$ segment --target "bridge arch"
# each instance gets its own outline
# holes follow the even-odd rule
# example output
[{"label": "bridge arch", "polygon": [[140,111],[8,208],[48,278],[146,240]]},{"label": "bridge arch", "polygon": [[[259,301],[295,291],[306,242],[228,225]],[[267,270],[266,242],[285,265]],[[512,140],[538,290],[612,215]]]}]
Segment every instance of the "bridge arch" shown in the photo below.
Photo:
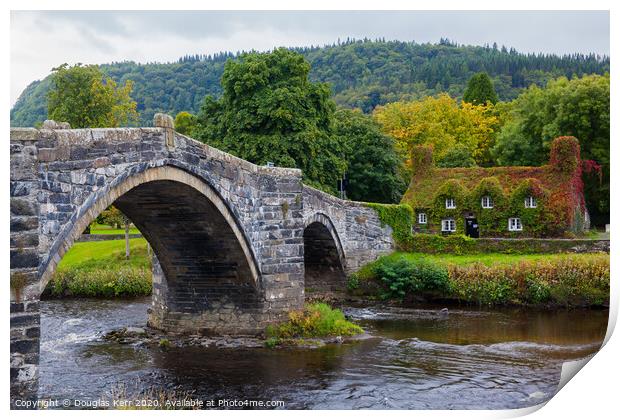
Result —
[{"label": "bridge arch", "polygon": [[340,236],[330,217],[321,212],[316,212],[305,219],[303,237],[304,235],[304,252],[305,288],[310,291],[341,290],[345,285],[346,259]]},{"label": "bridge arch", "polygon": [[[164,274],[170,275],[166,266],[164,244],[157,238],[156,227],[152,226],[139,213],[145,209],[135,207],[145,203],[132,200],[149,193],[158,193],[157,189],[175,189],[175,195],[178,199],[179,188],[193,200],[202,198],[203,204],[209,204],[222,217],[215,222],[225,225],[236,240],[240,248],[253,287],[258,289],[260,285],[259,268],[251,245],[228,205],[211,185],[203,179],[176,167],[168,165],[148,168],[142,171],[131,171],[129,176],[125,173],[119,175],[107,186],[92,193],[76,213],[74,223],[67,225],[68,229],[60,234],[51,246],[46,262],[40,267],[40,292],[42,292],[49,281],[62,257],[94,219],[111,204],[117,205],[138,227],[152,246],[157,257],[162,259]],[[174,211],[173,196],[169,193],[167,196],[150,200],[151,207],[161,205],[159,209],[159,217],[166,208],[170,211]]]}]

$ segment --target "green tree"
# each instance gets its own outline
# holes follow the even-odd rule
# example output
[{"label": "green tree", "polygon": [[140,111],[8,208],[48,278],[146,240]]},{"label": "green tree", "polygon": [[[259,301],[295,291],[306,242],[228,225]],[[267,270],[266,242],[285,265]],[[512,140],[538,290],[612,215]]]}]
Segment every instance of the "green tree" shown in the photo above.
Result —
[{"label": "green tree", "polygon": [[197,123],[196,121],[196,117],[190,113],[186,111],[182,111],[177,114],[174,120],[175,130],[180,133],[191,137]]},{"label": "green tree", "polygon": [[476,166],[476,162],[472,156],[471,150],[467,147],[461,144],[457,144],[446,153],[442,158],[437,161],[437,166],[447,168],[468,167],[472,167]]},{"label": "green tree", "polygon": [[483,72],[473,75],[468,82],[463,97],[464,102],[475,104],[494,104],[498,102],[498,97],[488,73]]},{"label": "green tree", "polygon": [[282,48],[269,53],[247,53],[226,63],[222,79],[223,96],[218,101],[207,95],[198,117],[198,125],[194,133],[197,138],[211,145],[257,164],[272,162],[279,166],[302,168],[304,179],[311,184],[335,193],[338,180],[345,170],[344,151],[341,144],[331,141],[333,115],[336,105],[329,99],[330,89],[325,83],[313,83],[308,80],[310,66],[301,54]]},{"label": "green tree", "polygon": [[98,218],[99,221],[105,224],[121,229],[124,225],[125,245],[125,255],[126,259],[130,259],[130,240],[129,235],[131,222],[129,218],[116,207],[112,205],[102,212]]},{"label": "green tree", "polygon": [[137,120],[136,102],[131,99],[130,95],[134,83],[128,79],[123,86],[118,86],[114,80],[104,76],[98,66],[92,65],[83,66],[81,63],[71,67],[65,64],[53,69],[51,88],[48,94],[48,118],[59,121],[68,122],[72,128],[101,127],[118,127]]},{"label": "green tree", "polygon": [[354,200],[387,203],[397,203],[407,186],[400,175],[400,159],[394,147],[394,139],[382,133],[380,126],[369,116],[357,110],[350,110],[340,109],[335,114],[335,141],[345,145],[346,155],[348,184],[346,189],[348,198]]},{"label": "green tree", "polygon": [[591,75],[569,80],[565,76],[549,82],[545,88],[531,86],[514,100],[510,107],[507,119],[500,132],[493,153],[501,165],[539,165],[548,162],[550,145],[553,139],[560,136],[576,136],[580,142],[582,159],[592,159],[602,166],[603,176],[601,185],[597,176],[585,176],[587,205],[595,222],[600,223],[608,219],[609,211],[610,125],[610,78],[608,73],[602,76]]}]

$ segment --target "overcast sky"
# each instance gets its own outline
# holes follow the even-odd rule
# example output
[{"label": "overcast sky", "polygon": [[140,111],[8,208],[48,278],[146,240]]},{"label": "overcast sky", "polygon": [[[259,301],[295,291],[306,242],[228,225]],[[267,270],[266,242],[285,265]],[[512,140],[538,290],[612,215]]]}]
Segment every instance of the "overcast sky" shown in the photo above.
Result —
[{"label": "overcast sky", "polygon": [[44,11],[12,11],[11,17],[11,105],[28,84],[49,74],[52,67],[65,63],[99,64],[114,61],[160,62],[173,61],[186,54],[207,54],[221,51],[264,50],[279,46],[304,46],[331,43],[338,39],[382,37],[406,41],[437,42],[442,36],[462,44],[479,45],[496,42],[522,52],[569,53],[577,52],[609,55],[609,13],[605,11],[459,11],[383,11],[347,12],[327,11],[301,12],[137,11]]}]

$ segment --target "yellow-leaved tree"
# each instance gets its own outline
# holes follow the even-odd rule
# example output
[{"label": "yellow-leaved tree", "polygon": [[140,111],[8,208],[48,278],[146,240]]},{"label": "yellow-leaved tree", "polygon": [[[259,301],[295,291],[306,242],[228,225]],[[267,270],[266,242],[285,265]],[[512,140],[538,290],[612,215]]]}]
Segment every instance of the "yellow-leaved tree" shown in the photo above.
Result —
[{"label": "yellow-leaved tree", "polygon": [[466,165],[459,161],[452,162],[455,150],[460,150],[459,159],[464,154],[475,163],[481,165],[485,164],[489,158],[489,149],[493,146],[495,127],[499,121],[492,111],[492,105],[475,105],[468,103],[459,104],[446,93],[410,102],[397,102],[378,107],[374,110],[374,117],[381,126],[384,132],[394,138],[396,147],[404,160],[408,162],[412,147],[418,145],[432,145],[434,150],[434,158],[440,165],[444,162],[446,166]]}]

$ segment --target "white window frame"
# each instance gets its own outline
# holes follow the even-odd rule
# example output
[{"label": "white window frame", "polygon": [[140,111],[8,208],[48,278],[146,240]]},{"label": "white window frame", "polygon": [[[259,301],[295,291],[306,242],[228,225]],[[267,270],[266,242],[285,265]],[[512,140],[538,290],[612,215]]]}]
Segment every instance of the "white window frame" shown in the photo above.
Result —
[{"label": "white window frame", "polygon": [[422,213],[418,213],[418,223],[421,224],[427,224],[427,217],[426,213],[420,212]]},{"label": "white window frame", "polygon": [[529,196],[525,198],[524,202],[525,208],[536,208],[537,206],[537,202],[536,198],[532,196]]},{"label": "white window frame", "polygon": [[446,198],[445,203],[445,208],[448,209],[456,209],[456,204],[454,198]]},{"label": "white window frame", "polygon": [[520,218],[509,218],[508,221],[508,230],[511,231],[522,231],[523,229],[522,223]]},{"label": "white window frame", "polygon": [[[481,198],[481,207],[484,209],[492,209],[493,207],[493,201],[491,197],[487,195],[486,195]],[[486,200],[486,204],[485,202]]]},{"label": "white window frame", "polygon": [[456,232],[456,226],[455,219],[451,218],[447,218],[449,219],[442,219],[441,224],[441,228],[442,232]]}]

